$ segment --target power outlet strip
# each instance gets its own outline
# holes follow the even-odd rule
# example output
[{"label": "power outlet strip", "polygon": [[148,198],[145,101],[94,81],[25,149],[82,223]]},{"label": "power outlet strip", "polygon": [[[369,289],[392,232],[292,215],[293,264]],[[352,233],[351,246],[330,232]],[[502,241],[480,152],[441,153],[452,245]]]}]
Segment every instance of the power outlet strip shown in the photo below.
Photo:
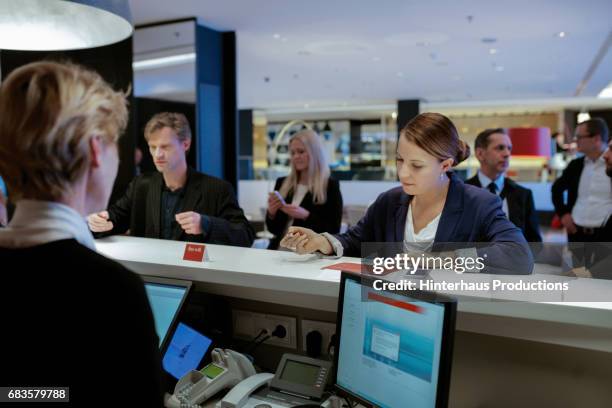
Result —
[{"label": "power outlet strip", "polygon": [[320,332],[322,336],[322,342],[321,351],[322,355],[327,355],[327,348],[331,339],[332,335],[336,332],[336,325],[333,323],[309,320],[301,320],[301,327],[302,349],[305,353],[306,349],[306,336],[312,331],[316,330]]},{"label": "power outlet strip", "polygon": [[270,335],[278,325],[282,325],[286,330],[286,336],[283,338],[272,337],[265,341],[266,344],[284,347],[291,349],[297,349],[297,343],[296,318],[292,317],[259,313],[241,310],[233,310],[234,322],[234,335],[239,338],[246,340],[250,340],[256,337],[264,328]]}]

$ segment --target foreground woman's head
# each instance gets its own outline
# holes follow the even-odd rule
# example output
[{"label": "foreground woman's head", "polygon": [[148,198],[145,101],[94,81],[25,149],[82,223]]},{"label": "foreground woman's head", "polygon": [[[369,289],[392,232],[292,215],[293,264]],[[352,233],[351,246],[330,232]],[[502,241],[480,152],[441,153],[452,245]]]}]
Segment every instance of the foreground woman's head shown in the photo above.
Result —
[{"label": "foreground woman's head", "polygon": [[127,110],[125,94],[115,91],[96,73],[75,65],[50,62],[36,62],[18,68],[9,75],[0,87],[0,171],[14,200],[30,199],[61,202],[71,204],[84,214],[105,208],[117,173],[118,162],[117,141],[127,124]]},{"label": "foreground woman's head", "polygon": [[412,119],[401,131],[398,143],[396,162],[398,176],[405,192],[411,195],[418,195],[428,192],[443,184],[447,180],[446,173],[468,157],[470,153],[469,145],[459,139],[457,131],[454,125],[446,116],[436,113],[423,113]]}]

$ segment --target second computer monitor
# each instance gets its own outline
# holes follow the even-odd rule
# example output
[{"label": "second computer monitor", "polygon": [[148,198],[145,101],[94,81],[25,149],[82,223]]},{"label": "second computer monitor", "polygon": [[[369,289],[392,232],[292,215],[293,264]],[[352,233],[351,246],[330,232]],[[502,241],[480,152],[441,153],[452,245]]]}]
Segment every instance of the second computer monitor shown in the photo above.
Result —
[{"label": "second computer monitor", "polygon": [[452,300],[429,293],[401,293],[376,290],[372,287],[375,279],[365,276],[342,273],[337,327],[339,338],[335,369],[337,390],[340,394],[350,397],[362,403],[387,408],[430,408],[447,406],[456,306]]},{"label": "second computer monitor", "polygon": [[145,288],[152,311],[154,319],[156,331],[159,338],[160,352],[164,353],[177,321],[178,315],[190,292],[192,282],[183,280],[142,276],[145,284]]}]

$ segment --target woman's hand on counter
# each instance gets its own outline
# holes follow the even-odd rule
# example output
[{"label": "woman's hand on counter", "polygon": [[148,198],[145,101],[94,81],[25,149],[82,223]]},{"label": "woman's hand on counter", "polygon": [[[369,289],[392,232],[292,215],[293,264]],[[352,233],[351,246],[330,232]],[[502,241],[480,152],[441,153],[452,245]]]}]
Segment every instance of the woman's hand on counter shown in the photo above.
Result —
[{"label": "woman's hand on counter", "polygon": [[287,248],[300,254],[308,254],[318,251],[326,255],[330,255],[333,251],[332,245],[330,243],[324,236],[306,228],[298,227],[290,227],[287,234],[283,238],[280,243],[280,246]]}]

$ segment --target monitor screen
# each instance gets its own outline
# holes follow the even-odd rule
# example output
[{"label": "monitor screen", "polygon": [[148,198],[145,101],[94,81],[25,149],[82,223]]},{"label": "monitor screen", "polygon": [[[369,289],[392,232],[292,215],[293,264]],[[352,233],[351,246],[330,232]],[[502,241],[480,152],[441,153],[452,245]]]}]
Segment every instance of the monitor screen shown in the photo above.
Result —
[{"label": "monitor screen", "polygon": [[147,294],[154,318],[156,331],[159,338],[160,349],[163,349],[169,333],[188,294],[191,286],[191,282],[178,280],[147,277],[143,277],[145,284],[145,289]]},{"label": "monitor screen", "polygon": [[212,340],[183,323],[179,323],[168,346],[162,362],[165,370],[178,380],[191,370],[196,369],[211,345]]},{"label": "monitor screen", "polygon": [[401,294],[377,290],[355,278],[348,279],[343,273],[343,291],[339,305],[340,333],[336,378],[337,388],[373,405],[388,408],[397,408],[409,406],[415,408],[431,408],[437,406],[438,390],[442,355],[446,359],[450,353],[443,351],[445,327],[445,305],[411,298]]}]

